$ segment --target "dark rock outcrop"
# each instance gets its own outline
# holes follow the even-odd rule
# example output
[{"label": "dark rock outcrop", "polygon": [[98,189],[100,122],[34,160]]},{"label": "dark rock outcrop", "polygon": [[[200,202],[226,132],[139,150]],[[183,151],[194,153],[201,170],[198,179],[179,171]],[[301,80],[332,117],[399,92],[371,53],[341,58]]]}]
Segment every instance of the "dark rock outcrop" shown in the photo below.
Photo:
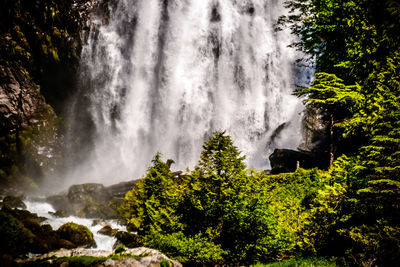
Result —
[{"label": "dark rock outcrop", "polygon": [[54,231],[50,225],[46,224],[41,225],[41,223],[45,218],[40,217],[35,214],[25,210],[10,209],[5,205],[0,212],[0,234],[3,239],[0,245],[0,254],[6,253],[15,256],[28,254],[28,252],[35,253],[46,253],[52,250],[63,248],[75,248],[79,245],[72,243],[72,242],[61,237],[58,231]]},{"label": "dark rock outcrop", "polygon": [[111,200],[111,196],[106,188],[102,184],[90,183],[86,183],[88,184],[73,185],[69,188],[67,196],[70,203],[75,204],[84,204],[92,202],[105,203]]},{"label": "dark rock outcrop", "polygon": [[300,151],[285,149],[275,149],[273,153],[269,157],[272,169],[271,168],[271,173],[274,174],[286,172],[293,172],[299,167],[303,168],[308,169],[316,167],[321,167],[322,163],[321,163],[320,159],[316,158],[316,155],[311,152],[305,151]]},{"label": "dark rock outcrop", "polygon": [[121,182],[117,184],[113,185],[107,187],[108,192],[112,195],[113,198],[124,198],[125,194],[133,188],[137,181],[135,180],[133,181],[131,181]]},{"label": "dark rock outcrop", "polygon": [[58,114],[62,114],[67,100],[76,92],[79,61],[82,45],[89,29],[91,12],[103,12],[106,18],[108,8],[107,1],[85,0],[69,0],[58,2],[47,0],[15,0],[13,1],[2,1],[0,12],[0,163],[0,187],[7,188],[15,184],[23,190],[37,190],[37,186],[42,183],[47,174],[51,175],[58,168],[59,158],[63,156],[60,148],[63,144],[62,127]]},{"label": "dark rock outcrop", "polygon": [[100,234],[106,235],[109,236],[115,236],[118,232],[118,230],[114,229],[112,229],[110,225],[106,225],[97,232]]},{"label": "dark rock outcrop", "polygon": [[86,218],[116,218],[116,211],[108,204],[112,199],[111,195],[105,187],[101,184],[88,183],[90,184],[74,185],[70,187],[66,195],[57,195],[48,197],[47,200],[57,211],[54,215],[59,215],[64,216],[73,215]]},{"label": "dark rock outcrop", "polygon": [[108,219],[119,218],[116,209],[121,203],[126,193],[131,190],[135,183],[135,181],[129,181],[106,187],[101,184],[92,183],[76,185],[70,187],[67,194],[56,195],[48,197],[47,200],[57,211],[54,215],[63,216],[73,215],[86,218],[95,218]]},{"label": "dark rock outcrop", "polygon": [[26,209],[26,206],[24,202],[23,202],[21,197],[10,196],[6,196],[3,200],[1,204],[2,206],[6,206],[10,208],[15,208]]},{"label": "dark rock outcrop", "polygon": [[124,245],[125,247],[132,248],[138,247],[142,245],[143,245],[143,243],[140,236],[136,234],[131,233],[124,231],[118,231],[115,235],[117,241],[114,245],[114,249],[120,245]]}]

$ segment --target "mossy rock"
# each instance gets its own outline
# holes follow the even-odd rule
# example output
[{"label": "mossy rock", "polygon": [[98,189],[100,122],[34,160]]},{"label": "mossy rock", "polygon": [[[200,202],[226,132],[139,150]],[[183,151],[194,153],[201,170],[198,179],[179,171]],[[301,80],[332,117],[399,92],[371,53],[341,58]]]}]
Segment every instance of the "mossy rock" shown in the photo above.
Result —
[{"label": "mossy rock", "polygon": [[86,183],[88,184],[73,185],[69,188],[68,193],[68,198],[71,203],[76,203],[83,204],[92,202],[97,203],[102,203],[106,204],[110,201],[112,197],[107,190],[102,184],[90,183]]},{"label": "mossy rock", "polygon": [[37,233],[41,233],[42,229],[39,221],[36,220],[32,218],[26,218],[21,221],[25,228],[29,229],[32,233],[37,234]]},{"label": "mossy rock", "polygon": [[83,217],[90,218],[95,218],[112,219],[117,217],[115,211],[110,207],[106,205],[104,205],[100,203],[89,203],[85,205],[86,206],[82,209],[83,215]]},{"label": "mossy rock", "polygon": [[99,234],[110,236],[115,236],[118,232],[118,230],[114,229],[112,229],[110,225],[107,225],[105,226],[98,231]]},{"label": "mossy rock", "polygon": [[118,231],[115,236],[117,240],[116,244],[114,245],[116,246],[119,244],[121,244],[129,248],[134,248],[142,246],[143,244],[142,238],[139,235],[131,233],[124,231]]},{"label": "mossy rock", "polygon": [[27,252],[34,241],[35,237],[33,233],[29,230],[25,228],[23,224],[10,214],[2,210],[0,213],[0,235],[2,239],[2,242],[0,242],[0,254],[7,254],[16,255],[23,254]]},{"label": "mossy rock", "polygon": [[63,239],[58,239],[56,244],[55,244],[57,248],[64,248],[69,249],[76,248],[77,246],[71,242],[67,240]]},{"label": "mossy rock", "polygon": [[89,229],[85,226],[80,225],[75,223],[69,222],[70,223],[63,224],[57,231],[61,239],[64,239],[69,241],[78,246],[82,246],[87,248],[96,246],[96,244],[93,238],[93,235]]}]

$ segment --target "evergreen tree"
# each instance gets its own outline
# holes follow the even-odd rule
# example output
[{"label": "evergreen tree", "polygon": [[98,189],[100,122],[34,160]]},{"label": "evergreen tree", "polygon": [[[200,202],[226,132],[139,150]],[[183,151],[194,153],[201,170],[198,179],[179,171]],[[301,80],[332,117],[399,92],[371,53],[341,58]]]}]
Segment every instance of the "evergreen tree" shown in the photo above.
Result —
[{"label": "evergreen tree", "polygon": [[340,146],[339,140],[341,135],[335,131],[334,127],[339,125],[346,120],[346,126],[351,125],[351,118],[361,107],[364,101],[364,97],[360,92],[360,86],[356,85],[348,86],[344,84],[342,80],[337,77],[333,74],[321,73],[317,73],[313,85],[309,88],[301,88],[297,90],[296,95],[301,96],[308,96],[304,101],[309,105],[317,108],[329,115],[329,122],[330,150],[329,152],[330,156],[329,165],[332,165],[334,158],[336,148]]}]

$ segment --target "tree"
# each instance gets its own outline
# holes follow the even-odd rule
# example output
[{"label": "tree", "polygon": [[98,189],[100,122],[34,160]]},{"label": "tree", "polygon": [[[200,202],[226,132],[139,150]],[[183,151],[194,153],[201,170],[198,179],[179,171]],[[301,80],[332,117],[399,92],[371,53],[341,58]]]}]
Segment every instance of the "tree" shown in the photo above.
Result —
[{"label": "tree", "polygon": [[[292,30],[300,36],[300,41],[294,45],[316,59],[316,68],[318,72],[331,72],[331,82],[324,78],[321,86],[319,73],[311,89],[300,89],[298,95],[306,95],[308,103],[322,107],[332,118],[331,126],[342,132],[334,132],[336,147],[347,147],[341,151],[351,156],[351,161],[342,159],[334,163],[337,173],[332,173],[332,177],[339,174],[346,178],[348,184],[338,183],[345,189],[338,213],[330,231],[335,234],[337,239],[344,238],[351,246],[347,248],[346,254],[350,264],[389,266],[394,265],[400,259],[398,226],[400,221],[399,209],[400,205],[400,122],[400,70],[398,62],[400,61],[400,4],[394,0],[379,1],[375,0],[348,0],[344,1],[334,0],[290,0],[285,3],[291,10],[289,16],[281,18],[281,23],[289,23]],[[335,81],[341,84],[358,84],[360,87],[337,86],[332,83],[334,75],[341,77],[344,81]],[[319,218],[313,222],[321,222],[328,228],[332,225],[332,221],[325,222]],[[328,208],[334,201],[330,200],[326,204]],[[313,216],[317,218],[322,212],[318,212]],[[325,242],[326,235],[319,239]]]},{"label": "tree", "polygon": [[199,163],[191,174],[191,179],[188,185],[190,189],[182,206],[182,220],[187,225],[186,232],[189,236],[201,233],[217,244],[220,244],[223,249],[228,251],[227,260],[234,262],[253,262],[258,259],[266,259],[277,253],[278,246],[273,237],[276,230],[276,221],[268,206],[268,202],[265,191],[261,190],[247,169],[244,161],[245,157],[241,156],[239,150],[234,146],[230,137],[223,132],[215,132],[213,136],[204,144]]},{"label": "tree", "polygon": [[361,107],[365,100],[363,95],[360,92],[360,86],[356,85],[346,86],[342,80],[337,77],[333,74],[321,73],[317,73],[313,85],[309,88],[301,88],[296,91],[296,96],[308,96],[304,101],[309,105],[317,108],[329,115],[329,119],[328,123],[329,127],[330,145],[330,150],[329,152],[330,156],[329,165],[332,165],[335,157],[335,148],[340,144],[334,144],[339,138],[338,133],[334,134],[334,127],[339,123],[347,120],[345,124],[349,125],[352,117]]},{"label": "tree", "polygon": [[179,216],[176,212],[177,205],[181,196],[181,191],[179,190],[180,184],[176,181],[176,177],[171,173],[169,165],[161,160],[161,154],[157,153],[152,161],[153,165],[148,169],[145,177],[137,182],[134,188],[125,195],[124,203],[119,210],[123,217],[134,226],[139,234],[144,235],[153,232],[157,232],[170,233],[175,231],[179,231],[182,227],[179,222]]}]

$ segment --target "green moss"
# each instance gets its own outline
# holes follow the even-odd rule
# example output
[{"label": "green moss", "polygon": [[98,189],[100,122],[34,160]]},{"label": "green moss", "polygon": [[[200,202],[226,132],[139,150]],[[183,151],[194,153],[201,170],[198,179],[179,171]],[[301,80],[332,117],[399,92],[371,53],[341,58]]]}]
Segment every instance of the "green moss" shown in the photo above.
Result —
[{"label": "green moss", "polygon": [[23,226],[24,225],[11,215],[3,211],[0,211],[0,235],[2,239],[2,242],[0,242],[0,254],[8,253],[13,254],[18,254],[24,252],[34,240],[34,236],[31,231],[30,231]]},{"label": "green moss", "polygon": [[93,237],[93,235],[87,227],[72,222],[68,222],[70,223],[63,224],[57,231],[62,239],[65,239],[79,246],[80,245],[84,245],[91,246],[95,244]]},{"label": "green moss", "polygon": [[163,259],[160,261],[160,266],[163,267],[171,267],[171,263],[167,260]]},{"label": "green moss", "polygon": [[125,246],[121,245],[119,247],[118,245],[114,251],[115,254],[118,254],[123,252],[127,250],[126,249]]}]

